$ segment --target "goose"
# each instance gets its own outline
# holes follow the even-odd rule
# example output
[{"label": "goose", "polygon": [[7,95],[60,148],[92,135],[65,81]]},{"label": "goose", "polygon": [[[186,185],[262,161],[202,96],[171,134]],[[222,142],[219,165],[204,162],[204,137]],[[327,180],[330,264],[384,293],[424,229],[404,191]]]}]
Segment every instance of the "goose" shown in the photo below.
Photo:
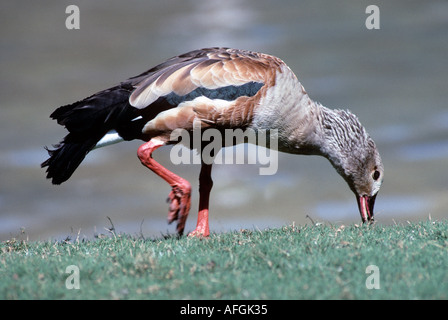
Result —
[{"label": "goose", "polygon": [[[47,178],[57,185],[69,179],[88,153],[94,149],[118,142],[139,139],[144,142],[137,150],[138,157],[143,165],[151,170],[170,185],[168,223],[177,222],[176,230],[179,235],[183,234],[190,207],[191,183],[165,168],[152,157],[153,152],[163,146],[177,143],[178,139],[173,138],[173,131],[181,129],[191,133],[197,128],[222,130],[231,129],[252,130],[256,132],[276,132],[277,151],[295,154],[324,156],[346,182],[356,197],[362,223],[372,223],[374,219],[374,204],[384,176],[384,167],[376,145],[356,116],[348,110],[330,109],[311,99],[294,73],[281,59],[267,54],[231,48],[214,47],[196,50],[173,57],[141,74],[130,78],[113,87],[96,93],[80,101],[57,108],[50,116],[68,130],[68,134],[52,149],[45,147],[50,157],[40,165],[46,169]],[[188,236],[209,237],[209,198],[213,183],[211,176],[213,163],[202,162],[199,177],[199,206],[197,226]]]}]

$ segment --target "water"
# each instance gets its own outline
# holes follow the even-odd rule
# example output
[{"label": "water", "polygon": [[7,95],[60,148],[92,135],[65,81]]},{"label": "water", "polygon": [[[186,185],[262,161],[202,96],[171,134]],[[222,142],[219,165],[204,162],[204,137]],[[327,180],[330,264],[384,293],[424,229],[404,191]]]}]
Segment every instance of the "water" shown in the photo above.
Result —
[{"label": "water", "polygon": [[[38,165],[47,158],[43,146],[57,143],[66,132],[47,117],[58,106],[78,100],[146,70],[167,58],[200,47],[225,46],[256,50],[280,56],[294,70],[312,98],[331,108],[348,108],[358,116],[377,143],[384,161],[386,177],[376,203],[377,222],[385,224],[432,218],[447,218],[448,190],[448,113],[447,109],[448,49],[448,3],[444,1],[375,1],[381,11],[381,30],[366,30],[365,25],[367,3],[351,1],[315,1],[311,2],[254,0],[240,1],[189,1],[179,0],[142,2],[135,1],[76,1],[81,13],[80,30],[67,30],[65,8],[71,2],[53,1],[38,3],[34,1],[4,2],[0,5],[0,103],[0,241],[19,236],[34,239],[90,237],[98,233],[107,233],[110,216],[117,231],[146,236],[174,233],[175,227],[166,224],[168,186],[139,163],[135,154],[140,142],[123,143],[94,151],[69,181],[61,186],[52,186]],[[325,158],[280,154],[278,174],[260,177],[258,165],[216,165],[213,170],[214,186],[211,198],[211,230],[219,232],[243,228],[275,227],[290,223],[303,224],[311,222],[307,215],[315,221],[335,223],[360,223],[355,197]],[[155,158],[174,171],[192,182],[194,190],[191,213],[185,229],[192,231],[196,223],[198,165],[169,165],[169,148],[156,151]]]}]

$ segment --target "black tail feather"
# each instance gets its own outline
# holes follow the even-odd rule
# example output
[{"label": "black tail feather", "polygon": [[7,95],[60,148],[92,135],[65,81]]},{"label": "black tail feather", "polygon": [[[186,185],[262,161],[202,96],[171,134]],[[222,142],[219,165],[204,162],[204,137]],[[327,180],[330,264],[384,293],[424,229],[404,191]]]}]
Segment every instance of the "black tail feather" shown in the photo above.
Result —
[{"label": "black tail feather", "polygon": [[41,168],[47,167],[47,178],[52,179],[52,183],[57,185],[62,183],[69,179],[84,159],[88,153],[88,152],[92,150],[100,138],[93,138],[82,141],[72,141],[70,134],[61,142],[53,147],[57,148],[52,150],[46,148],[50,157],[46,161],[41,164]]},{"label": "black tail feather", "polygon": [[47,178],[52,179],[52,184],[60,184],[70,178],[73,173],[81,163],[89,152],[93,149],[99,140],[110,130],[115,129],[124,139],[129,140],[136,138],[136,134],[141,131],[142,123],[137,129],[138,122],[132,122],[130,121],[138,115],[138,110],[128,104],[130,89],[122,86],[118,86],[97,93],[81,101],[68,105],[60,107],[53,112],[50,117],[57,120],[58,124],[65,126],[69,133],[59,144],[55,145],[53,150],[47,149],[50,158],[41,164],[42,168],[47,167]]}]

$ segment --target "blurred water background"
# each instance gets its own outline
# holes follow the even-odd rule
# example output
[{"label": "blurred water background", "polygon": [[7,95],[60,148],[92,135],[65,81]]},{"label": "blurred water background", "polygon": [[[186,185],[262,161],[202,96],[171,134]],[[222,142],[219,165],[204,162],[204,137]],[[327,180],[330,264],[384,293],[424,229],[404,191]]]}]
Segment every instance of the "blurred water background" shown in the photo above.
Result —
[{"label": "blurred water background", "polygon": [[[385,165],[385,181],[376,202],[376,218],[379,224],[403,223],[431,218],[443,219],[448,217],[448,1],[348,1],[248,0],[80,1],[2,1],[0,8],[0,241],[20,236],[35,240],[90,237],[106,232],[111,217],[117,231],[148,237],[175,232],[175,226],[166,224],[168,185],[141,165],[136,155],[139,141],[118,144],[92,152],[69,181],[60,186],[51,186],[39,164],[48,157],[43,147],[57,143],[67,132],[48,116],[56,107],[76,101],[142,72],[170,57],[193,49],[214,46],[226,46],[265,52],[282,58],[295,72],[311,97],[330,108],[348,108],[358,116],[378,145]],[[259,165],[214,165],[214,186],[211,197],[211,231],[220,232],[245,228],[260,228],[316,222],[340,224],[359,223],[360,219],[354,195],[325,158],[280,154],[277,174],[270,176],[258,175]],[[193,188],[192,208],[186,228],[187,233],[195,228],[197,213],[199,165],[173,165],[169,163],[169,148],[161,148],[153,156],[170,169],[192,182]],[[376,4],[380,10],[380,30],[368,30],[365,25],[366,6]],[[67,5],[76,4],[80,10],[80,30],[68,30],[65,25]]]}]

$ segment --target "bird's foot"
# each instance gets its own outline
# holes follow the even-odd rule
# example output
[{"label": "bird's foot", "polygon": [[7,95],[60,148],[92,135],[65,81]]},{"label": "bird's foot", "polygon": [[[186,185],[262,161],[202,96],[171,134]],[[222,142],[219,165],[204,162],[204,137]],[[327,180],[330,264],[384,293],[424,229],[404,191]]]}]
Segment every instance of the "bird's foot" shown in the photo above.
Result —
[{"label": "bird's foot", "polygon": [[208,237],[210,234],[209,230],[208,215],[208,209],[203,209],[205,210],[200,210],[198,214],[198,221],[195,230],[188,234],[189,237],[194,237],[201,238]]},{"label": "bird's foot", "polygon": [[185,180],[184,183],[174,186],[168,197],[167,201],[169,204],[168,223],[170,224],[177,220],[177,226],[176,230],[179,235],[182,235],[184,230],[186,221],[189,213],[191,200],[191,188],[190,184]]},{"label": "bird's foot", "polygon": [[208,230],[204,230],[200,228],[196,228],[196,229],[188,234],[188,237],[192,237],[201,238],[209,237],[209,235],[210,235]]}]

